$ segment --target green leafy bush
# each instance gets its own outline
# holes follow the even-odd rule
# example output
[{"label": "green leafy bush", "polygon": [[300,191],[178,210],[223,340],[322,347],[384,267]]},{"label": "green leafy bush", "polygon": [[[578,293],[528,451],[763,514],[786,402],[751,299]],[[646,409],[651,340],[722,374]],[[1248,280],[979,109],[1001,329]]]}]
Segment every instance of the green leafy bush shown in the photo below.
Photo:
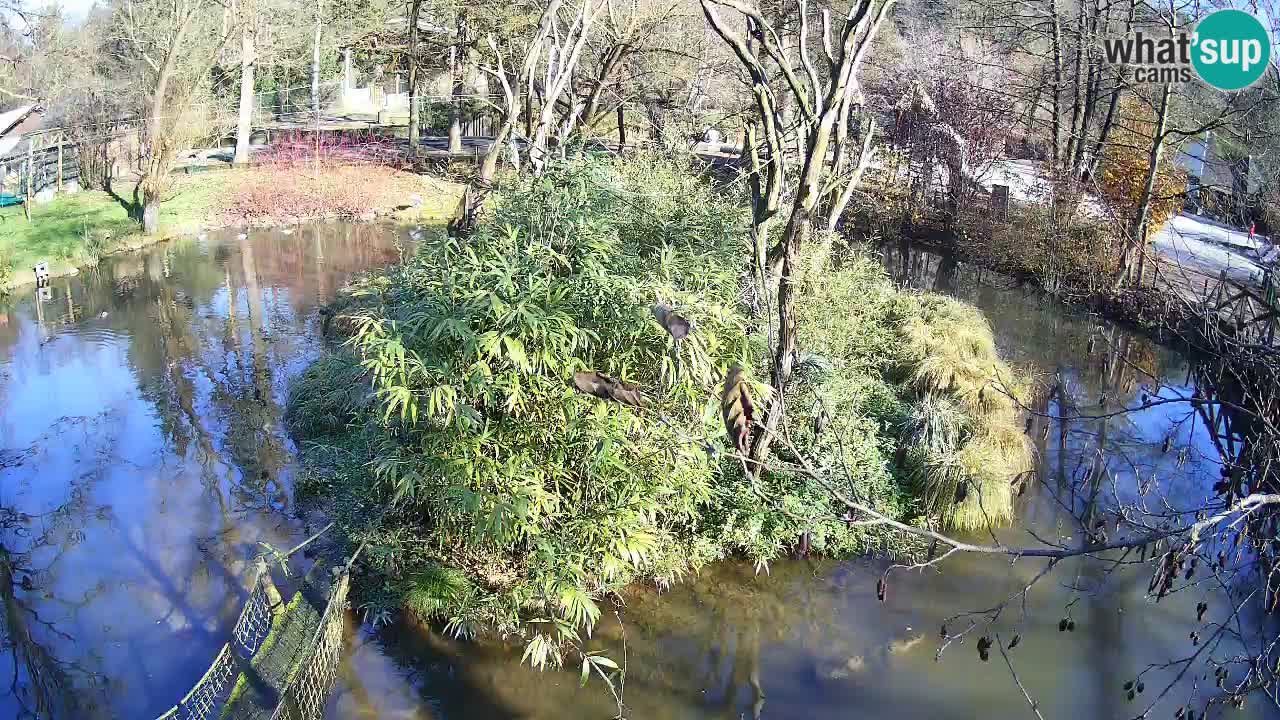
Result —
[{"label": "green leafy bush", "polygon": [[4,243],[0,242],[0,297],[7,295],[9,291],[8,285],[12,282],[14,270],[14,265],[11,250]]},{"label": "green leafy bush", "polygon": [[[299,430],[330,431],[352,423],[351,380],[361,371],[370,378],[378,409],[368,436],[375,448],[367,482],[398,507],[410,508],[424,532],[399,590],[411,608],[467,631],[480,625],[513,632],[527,616],[546,620],[538,648],[556,648],[580,629],[589,631],[599,613],[594,598],[640,577],[671,578],[691,567],[701,511],[715,493],[716,466],[706,448],[708,436],[714,437],[716,386],[728,365],[755,357],[737,297],[738,210],[718,201],[709,186],[654,163],[648,172],[623,172],[609,162],[583,161],[504,189],[491,221],[463,243],[447,237],[428,242],[408,264],[354,285],[352,358],[332,357],[307,372],[291,402],[290,414]],[[644,389],[644,408],[597,399],[573,389],[574,373],[597,371]],[[677,345],[652,315],[660,300],[693,322],[697,330]],[[535,665],[557,660],[551,651],[532,656]],[[441,584],[442,572],[422,568],[448,568],[455,583]],[[667,212],[674,196],[683,211]]]},{"label": "green leafy bush", "polygon": [[[765,323],[747,316],[744,304],[744,211],[676,160],[642,155],[621,160],[583,159],[553,167],[540,179],[515,178],[500,188],[487,220],[467,239],[428,239],[407,264],[353,283],[335,324],[350,334],[347,349],[318,361],[296,385],[287,410],[292,427],[312,440],[303,491],[332,501],[331,511],[374,572],[363,593],[371,609],[406,608],[464,635],[484,629],[527,637],[526,658],[536,666],[559,663],[564,645],[578,645],[600,616],[599,599],[640,578],[668,584],[703,563],[730,555],[748,556],[762,566],[797,546],[832,555],[866,552],[901,554],[918,550],[880,529],[846,522],[843,508],[814,476],[786,470],[788,458],[755,480],[745,477],[720,421],[719,388],[732,364],[751,370],[765,355]],[[897,291],[872,261],[854,257],[833,269],[827,239],[811,244],[798,327],[802,354],[788,398],[787,436],[821,477],[898,519],[919,512],[894,460],[919,396],[918,368],[931,347],[930,302]],[[655,303],[692,322],[692,332],[678,342],[656,317]],[[609,401],[579,390],[602,382],[617,391]],[[964,414],[973,409],[958,395],[947,399]],[[752,394],[764,399],[766,389],[755,380]]]}]

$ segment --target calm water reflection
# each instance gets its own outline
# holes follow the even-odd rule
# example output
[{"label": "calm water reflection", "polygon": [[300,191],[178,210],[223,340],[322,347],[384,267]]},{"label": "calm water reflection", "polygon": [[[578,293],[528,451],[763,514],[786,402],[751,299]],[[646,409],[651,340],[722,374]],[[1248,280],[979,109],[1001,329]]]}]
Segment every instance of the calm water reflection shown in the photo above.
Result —
[{"label": "calm water reflection", "polygon": [[[385,228],[334,225],[252,233],[248,239],[229,233],[162,246],[146,253],[116,258],[76,278],[55,279],[44,302],[30,289],[0,308],[0,597],[4,611],[0,618],[0,717],[73,718],[152,718],[175,703],[206,670],[215,650],[226,640],[244,594],[245,568],[260,540],[285,547],[303,528],[289,515],[293,448],[280,423],[287,384],[319,350],[317,308],[355,271],[395,261],[394,232]],[[21,683],[16,695],[9,686],[16,667]]]},{"label": "calm water reflection", "polygon": [[[1043,563],[966,557],[947,562],[940,573],[896,575],[885,604],[877,603],[874,586],[884,565],[866,560],[839,563],[796,560],[777,562],[765,576],[738,562],[713,566],[663,595],[639,588],[625,596],[618,620],[607,616],[592,643],[616,659],[629,662],[625,694],[629,718],[824,718],[881,717],[948,719],[1033,717],[998,653],[987,664],[979,661],[971,639],[936,658],[941,623],[956,612],[987,609],[1023,588]],[[1162,663],[1194,652],[1188,634],[1204,627],[1195,622],[1195,603],[1210,601],[1209,621],[1226,619],[1226,601],[1206,584],[1153,603],[1146,600],[1147,572],[1117,571],[1103,587],[1108,571],[1095,561],[1065,561],[1051,581],[1040,583],[1028,596],[1026,621],[1014,606],[996,626],[1006,641],[1017,631],[1022,641],[1011,654],[1020,678],[1048,718],[1131,718],[1144,708],[1125,699],[1122,684],[1150,663]],[[331,718],[609,718],[617,712],[612,698],[598,681],[580,690],[576,669],[541,674],[519,665],[519,648],[458,643],[426,628],[398,627],[378,633],[354,627],[339,690],[331,701]],[[903,285],[957,295],[986,311],[1007,357],[1064,388],[1042,408],[1055,414],[1062,406],[1088,413],[1138,404],[1140,394],[1190,393],[1191,369],[1184,356],[1092,318],[1071,313],[995,275],[928,253],[893,246],[884,252],[885,265]],[[1061,505],[1085,503],[1092,494],[1084,478],[1105,468],[1121,497],[1135,497],[1154,478],[1173,503],[1192,503],[1207,496],[1221,464],[1202,422],[1178,404],[1109,419],[1065,423],[1037,420],[1032,430],[1042,459],[1040,480],[1020,501],[1019,525],[999,533],[1008,542],[1032,543],[1028,532],[1063,539],[1078,531]],[[1198,665],[1152,715],[1169,718],[1204,670]],[[1143,700],[1155,697],[1172,676],[1148,676]],[[1057,621],[1068,615],[1076,622],[1075,632],[1059,633]],[[1159,446],[1172,433],[1175,449],[1165,455]],[[1256,703],[1231,717],[1256,717]],[[1110,484],[1096,502],[1109,503]]]},{"label": "calm water reflection", "polygon": [[[394,229],[327,226],[239,239],[233,233],[124,257],[80,278],[56,280],[46,303],[27,296],[0,311],[0,597],[5,643],[0,646],[0,718],[17,717],[42,703],[55,718],[151,718],[171,705],[203,672],[239,609],[246,563],[262,541],[285,546],[303,533],[290,501],[294,450],[279,421],[288,383],[319,350],[316,309],[351,273],[395,260]],[[632,718],[1030,717],[1029,710],[998,655],[982,664],[969,642],[935,660],[939,624],[954,612],[986,608],[1020,589],[1040,564],[960,557],[935,573],[896,576],[884,605],[875,600],[876,562],[782,561],[764,576],[737,562],[713,566],[663,595],[641,587],[627,594],[618,619],[607,615],[592,642],[629,667],[624,698]],[[1104,568],[1077,560],[1029,594],[1027,622],[1013,609],[1003,616],[1000,633],[1023,635],[1013,657],[1020,677],[1049,718],[1126,718],[1142,709],[1125,701],[1120,685],[1143,666],[1188,654],[1196,602],[1210,598],[1209,620],[1225,617],[1225,602],[1201,586],[1154,604],[1145,601],[1146,573],[1117,574],[1097,597]],[[519,648],[454,642],[428,629],[401,625],[374,633],[352,619],[339,688],[330,701],[330,718],[609,718],[617,708],[598,681],[581,690],[574,671],[537,673],[519,664]],[[885,263],[903,284],[955,294],[986,310],[1008,357],[1063,385],[1063,393],[1044,406],[1094,410],[1133,404],[1141,392],[1189,392],[1192,370],[1182,356],[1093,319],[1072,315],[987,273],[926,253],[890,247]],[[1220,463],[1201,422],[1172,405],[1108,420],[1034,425],[1042,462],[1040,481],[1021,501],[1019,526],[1002,531],[1009,542],[1027,541],[1027,532],[1066,537],[1076,532],[1060,503],[1082,503],[1090,495],[1083,478],[1103,467],[1119,478],[1115,491],[1128,497],[1154,478],[1175,502],[1190,503],[1208,494]],[[16,695],[8,691],[15,664],[30,682]],[[1078,624],[1074,633],[1058,633],[1057,620],[1068,613]],[[1170,433],[1186,453],[1159,451]],[[1148,697],[1165,684],[1149,680]],[[1172,716],[1171,702],[1153,716]],[[1190,676],[1175,696],[1186,698]]]}]

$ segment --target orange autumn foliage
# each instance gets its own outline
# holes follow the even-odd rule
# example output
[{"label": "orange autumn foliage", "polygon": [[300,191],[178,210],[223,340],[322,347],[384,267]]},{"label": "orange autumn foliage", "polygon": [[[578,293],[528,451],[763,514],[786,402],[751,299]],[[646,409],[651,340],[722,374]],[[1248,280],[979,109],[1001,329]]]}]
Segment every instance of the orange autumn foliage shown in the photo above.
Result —
[{"label": "orange autumn foliage", "polygon": [[[1116,218],[1124,224],[1125,236],[1131,236],[1131,225],[1138,210],[1146,181],[1151,143],[1156,131],[1157,119],[1152,111],[1130,100],[1122,106],[1122,111],[1098,170],[1096,181],[1103,200]],[[1162,152],[1154,183],[1144,240],[1150,242],[1151,236],[1182,209],[1187,184],[1186,173],[1174,163],[1175,146],[1166,144]]]}]

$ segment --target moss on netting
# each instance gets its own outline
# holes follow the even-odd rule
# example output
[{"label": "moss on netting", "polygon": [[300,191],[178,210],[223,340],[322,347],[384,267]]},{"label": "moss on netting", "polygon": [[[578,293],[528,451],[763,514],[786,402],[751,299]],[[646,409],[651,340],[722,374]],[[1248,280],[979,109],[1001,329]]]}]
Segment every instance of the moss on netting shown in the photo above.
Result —
[{"label": "moss on netting", "polygon": [[251,680],[245,672],[239,674],[235,685],[219,716],[223,720],[251,720],[270,717],[296,669],[303,660],[319,625],[320,616],[305,598],[302,592],[297,592],[285,606],[273,617],[270,631],[249,662],[250,670],[257,677]]}]

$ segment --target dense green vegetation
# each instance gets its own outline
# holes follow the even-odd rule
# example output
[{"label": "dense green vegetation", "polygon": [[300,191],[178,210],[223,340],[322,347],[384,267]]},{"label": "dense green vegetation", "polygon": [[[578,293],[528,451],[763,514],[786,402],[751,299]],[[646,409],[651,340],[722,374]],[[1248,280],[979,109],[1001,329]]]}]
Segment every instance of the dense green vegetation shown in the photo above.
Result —
[{"label": "dense green vegetation", "polygon": [[[822,484],[787,460],[797,452],[814,468],[895,518],[918,518],[927,508],[944,523],[967,528],[978,501],[991,518],[1010,516],[1009,474],[1029,462],[1010,399],[979,378],[1010,377],[979,314],[953,301],[898,292],[872,260],[853,255],[833,262],[830,238],[811,241],[804,257],[801,357],[778,461],[753,480],[733,452],[720,418],[720,383],[734,364],[744,368],[758,402],[768,394],[757,369],[765,355],[768,320],[751,313],[744,212],[680,162],[664,157],[632,157],[624,161],[578,160],[551,167],[543,176],[510,179],[476,233],[463,240],[442,237],[426,242],[406,265],[361,279],[348,289],[338,323],[350,340],[312,366],[293,388],[288,415],[294,431],[310,439],[304,493],[326,500],[352,544],[362,544],[376,580],[363,588],[370,609],[406,608],[465,635],[487,629],[530,636],[528,658],[536,665],[559,662],[561,648],[594,626],[602,597],[637,579],[669,584],[705,562],[737,554],[764,564],[800,545],[825,553],[913,552],[901,539],[849,523]],[[621,400],[606,400],[575,390],[575,372],[606,374]],[[655,318],[655,302],[692,321],[693,331],[679,343]],[[947,428],[947,440],[912,424],[920,416]],[[938,473],[935,466],[955,458],[960,474]],[[995,453],[1000,462],[977,465],[975,456]],[[932,419],[942,404],[953,409],[942,422]],[[946,500],[937,477],[954,483]]]}]

